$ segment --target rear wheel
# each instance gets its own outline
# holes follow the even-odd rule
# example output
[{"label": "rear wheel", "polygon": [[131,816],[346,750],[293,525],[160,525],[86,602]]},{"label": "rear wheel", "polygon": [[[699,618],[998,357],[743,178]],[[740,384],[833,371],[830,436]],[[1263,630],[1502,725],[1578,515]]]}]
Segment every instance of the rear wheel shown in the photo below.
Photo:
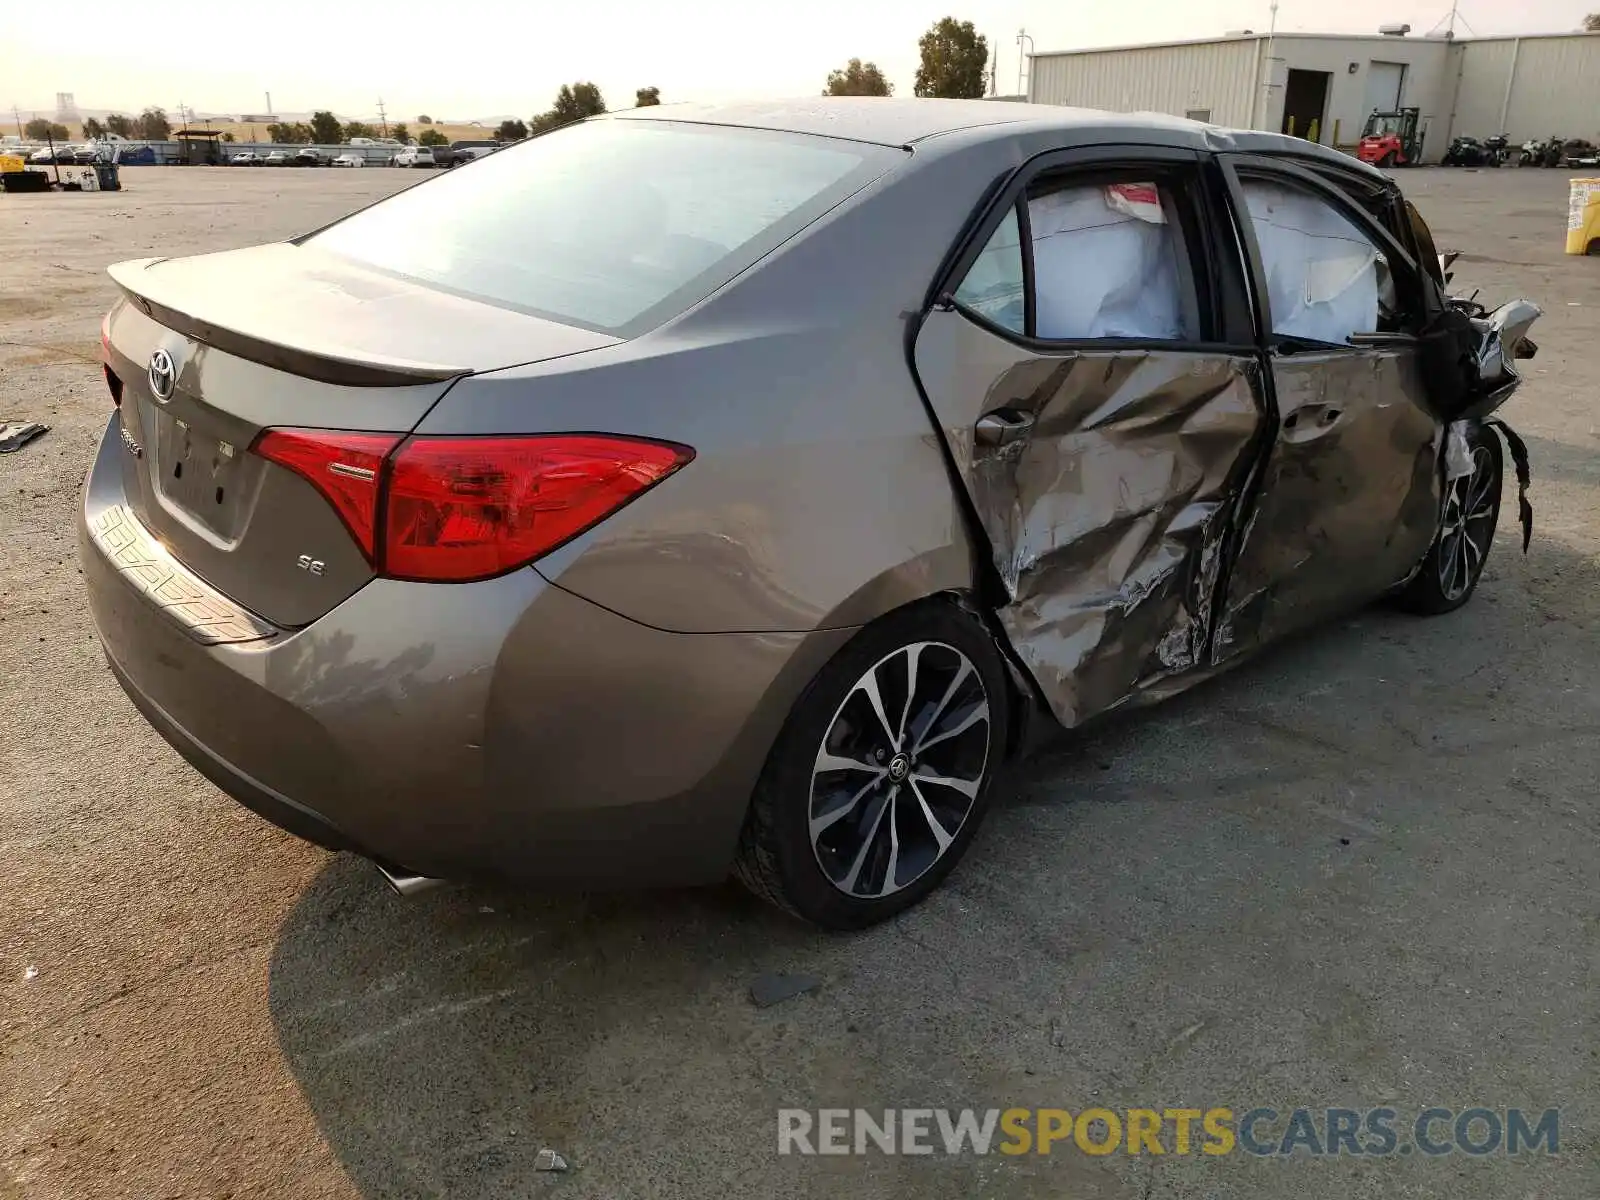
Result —
[{"label": "rear wheel", "polygon": [[974,619],[947,603],[927,602],[895,614],[859,634],[814,680],[789,717],[757,785],[741,838],[734,874],[755,894],[827,929],[863,928],[911,907],[935,888],[965,853],[987,809],[990,781],[1004,754],[1008,699],[1003,665],[989,636]]},{"label": "rear wheel", "polygon": [[1396,598],[1396,603],[1408,611],[1428,615],[1447,613],[1466,603],[1479,582],[1492,544],[1500,507],[1503,461],[1499,442],[1491,431],[1478,427],[1469,436],[1472,472],[1447,484],[1440,530],[1418,574]]},{"label": "rear wheel", "polygon": [[1383,155],[1378,165],[1383,168],[1390,169],[1395,167],[1397,160],[1397,156],[1395,152],[1391,150]]}]

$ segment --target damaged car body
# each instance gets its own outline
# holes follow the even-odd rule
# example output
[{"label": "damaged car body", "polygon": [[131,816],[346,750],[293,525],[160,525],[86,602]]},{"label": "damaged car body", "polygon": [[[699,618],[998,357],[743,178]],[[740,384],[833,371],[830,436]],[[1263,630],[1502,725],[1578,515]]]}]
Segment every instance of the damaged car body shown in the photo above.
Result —
[{"label": "damaged car body", "polygon": [[556,130],[283,245],[113,268],[123,292],[102,338],[114,410],[86,485],[79,543],[91,605],[113,671],[146,719],[223,790],[301,837],[371,857],[406,891],[443,877],[622,887],[708,882],[733,873],[759,895],[828,928],[862,927],[918,902],[957,864],[982,821],[995,771],[1035,717],[1060,728],[1183,690],[1295,631],[1385,595],[1418,612],[1449,612],[1477,586],[1499,514],[1502,434],[1516,464],[1527,545],[1526,453],[1494,414],[1516,388],[1537,306],[1456,301],[1425,223],[1384,174],[1304,141],[1162,118],[984,102],[837,100],[635,110]]}]

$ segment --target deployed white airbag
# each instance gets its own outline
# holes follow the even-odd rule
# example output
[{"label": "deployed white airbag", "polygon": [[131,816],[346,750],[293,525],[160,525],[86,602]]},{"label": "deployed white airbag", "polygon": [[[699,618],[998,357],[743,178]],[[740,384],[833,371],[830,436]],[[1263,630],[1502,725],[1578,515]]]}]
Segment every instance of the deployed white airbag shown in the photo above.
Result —
[{"label": "deployed white airbag", "polygon": [[1154,183],[1072,187],[1029,200],[1028,212],[1034,253],[1037,337],[1049,339],[1140,338],[1179,339],[1195,336],[1187,327],[1179,285],[1173,235]]},{"label": "deployed white airbag", "polygon": [[1244,190],[1266,276],[1274,333],[1343,345],[1351,333],[1376,332],[1379,326],[1380,267],[1388,274],[1380,252],[1356,225],[1325,202],[1307,193],[1276,184],[1246,180]]}]

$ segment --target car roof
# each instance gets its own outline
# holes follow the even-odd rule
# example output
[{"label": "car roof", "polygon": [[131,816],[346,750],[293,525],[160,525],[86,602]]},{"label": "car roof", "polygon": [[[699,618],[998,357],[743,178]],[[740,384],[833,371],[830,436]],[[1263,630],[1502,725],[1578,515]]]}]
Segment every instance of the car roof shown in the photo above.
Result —
[{"label": "car roof", "polygon": [[1381,177],[1382,173],[1350,156],[1303,139],[1253,130],[1236,130],[1159,113],[1116,113],[1103,110],[1011,101],[865,97],[818,97],[779,101],[714,104],[673,104],[621,110],[600,119],[667,120],[757,128],[833,137],[903,147],[932,143],[924,148],[937,151],[937,138],[958,132],[967,134],[964,144],[986,133],[998,140],[1023,134],[1054,133],[1062,146],[1087,145],[1132,135],[1135,141],[1207,150],[1290,155],[1333,162],[1347,170]]}]

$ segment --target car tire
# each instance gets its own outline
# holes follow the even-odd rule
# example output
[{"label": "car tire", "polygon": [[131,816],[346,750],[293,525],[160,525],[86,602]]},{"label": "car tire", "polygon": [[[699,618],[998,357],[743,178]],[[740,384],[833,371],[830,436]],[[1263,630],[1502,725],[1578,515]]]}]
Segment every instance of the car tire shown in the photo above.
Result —
[{"label": "car tire", "polygon": [[1387,169],[1394,169],[1397,157],[1394,151],[1390,151],[1383,156],[1378,165],[1382,168]]},{"label": "car tire", "polygon": [[1397,607],[1420,615],[1437,615],[1453,611],[1469,601],[1479,582],[1492,545],[1500,509],[1504,457],[1498,439],[1492,431],[1479,425],[1468,434],[1468,446],[1473,459],[1473,472],[1447,484],[1439,531],[1417,574],[1395,598]]},{"label": "car tire", "polygon": [[792,914],[831,930],[853,930],[876,924],[916,904],[938,886],[967,850],[986,812],[992,780],[1004,757],[1009,709],[1008,678],[995,643],[976,618],[947,600],[929,600],[897,612],[860,632],[814,679],[790,713],[754,790],[733,872],[753,893]]}]

